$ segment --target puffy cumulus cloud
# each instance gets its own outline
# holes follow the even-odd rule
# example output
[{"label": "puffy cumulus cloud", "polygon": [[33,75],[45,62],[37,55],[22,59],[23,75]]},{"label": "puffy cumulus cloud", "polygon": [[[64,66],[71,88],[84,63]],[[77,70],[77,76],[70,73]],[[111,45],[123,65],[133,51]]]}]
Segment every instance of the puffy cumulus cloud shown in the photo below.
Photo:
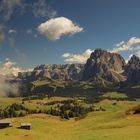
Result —
[{"label": "puffy cumulus cloud", "polygon": [[[27,2],[27,0],[0,0],[0,45],[4,45],[2,44],[6,41],[12,45],[15,43],[16,39],[15,34],[16,36],[17,31],[13,29],[10,29],[8,32],[8,23],[11,19],[13,15],[16,16],[22,15],[28,12],[32,12],[35,17],[46,17],[53,18],[57,15],[57,11],[56,11],[51,7],[50,2],[49,2],[46,0],[34,0],[31,2]],[[25,33],[29,34],[33,34],[34,33],[30,30],[29,30]],[[36,38],[38,36],[35,34],[32,36]],[[5,25],[5,28],[2,29],[1,26],[4,25]]]},{"label": "puffy cumulus cloud", "polygon": [[140,43],[140,38],[134,37],[133,37],[128,40],[128,44],[131,45]]},{"label": "puffy cumulus cloud", "polygon": [[18,67],[16,64],[16,62],[12,61],[11,60],[7,58],[7,59],[4,60],[6,61],[0,62],[0,75],[3,76],[17,76],[18,75],[18,71],[19,72],[31,71],[33,69],[25,69],[21,67]]},{"label": "puffy cumulus cloud", "polygon": [[132,38],[128,39],[129,40],[125,42],[123,41],[115,45],[115,47],[109,52],[118,53],[125,52],[129,54],[129,56],[125,58],[126,63],[128,63],[128,62],[133,55],[135,55],[139,57],[140,57],[140,38],[136,37],[130,37]]},{"label": "puffy cumulus cloud", "polygon": [[125,51],[131,51],[136,50],[140,47],[135,45],[140,45],[140,38],[134,37],[133,37],[131,38],[126,42],[123,41],[117,44],[116,45],[111,51],[111,52],[118,53]]},{"label": "puffy cumulus cloud", "polygon": [[50,5],[45,1],[47,0],[39,0],[33,4],[33,13],[35,17],[46,17],[53,18],[57,16],[57,11],[56,11],[50,7]]},{"label": "puffy cumulus cloud", "polygon": [[70,19],[63,17],[56,17],[58,18],[54,18],[49,20],[44,23],[41,23],[38,27],[37,29],[40,34],[44,35],[49,39],[54,41],[60,39],[61,36],[64,35],[72,35],[80,32],[83,31],[83,28],[78,26],[77,24],[73,23]]},{"label": "puffy cumulus cloud", "polygon": [[85,63],[90,56],[91,54],[94,50],[88,49],[84,52],[85,53],[79,54],[65,53],[61,56],[63,57],[65,62],[72,63]]},{"label": "puffy cumulus cloud", "polygon": [[11,17],[14,12],[15,9],[18,8],[19,8],[20,12],[22,8],[23,10],[23,6],[24,8],[23,0],[1,0],[0,3],[0,15],[1,15],[0,19],[3,21],[4,19],[4,21],[8,21]]}]

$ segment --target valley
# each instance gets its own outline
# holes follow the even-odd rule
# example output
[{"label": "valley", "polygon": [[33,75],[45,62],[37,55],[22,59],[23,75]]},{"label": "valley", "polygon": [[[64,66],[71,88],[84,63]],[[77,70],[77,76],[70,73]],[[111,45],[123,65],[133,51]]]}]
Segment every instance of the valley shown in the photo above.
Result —
[{"label": "valley", "polygon": [[[139,104],[140,100],[138,98],[134,101],[124,100],[118,100],[118,98],[125,98],[125,94],[113,93],[107,93],[105,98],[98,102],[93,104],[96,106],[100,106],[106,110],[104,111],[99,110],[91,112],[86,115],[87,116],[81,117],[76,117],[68,119],[63,119],[59,116],[50,115],[42,113],[33,114],[29,114],[23,117],[7,118],[12,122],[12,127],[3,129],[0,129],[0,139],[3,140],[31,140],[29,139],[36,140],[42,140],[46,139],[53,140],[72,140],[70,139],[77,140],[91,140],[95,139],[102,140],[110,140],[112,139],[117,140],[121,140],[125,139],[130,140],[136,140],[140,139],[139,131],[140,127],[140,114],[127,114],[126,112]],[[23,105],[31,109],[40,108],[44,108],[44,105],[42,103],[66,100],[71,99],[67,97],[53,97],[49,99],[45,98],[41,100],[37,99],[35,100],[25,101]],[[0,98],[0,107],[2,107],[2,104],[7,105],[15,103],[22,104],[23,98]],[[23,130],[17,128],[20,124],[21,123],[27,122],[32,123],[31,130]],[[108,97],[112,98],[113,94],[115,99],[108,99]],[[39,106],[38,102],[40,102]],[[47,107],[49,105],[45,105]]]},{"label": "valley", "polygon": [[140,0],[0,0],[0,140],[140,140],[140,20],[139,16],[140,12]]},{"label": "valley", "polygon": [[[6,92],[6,96],[0,97],[0,118],[2,122],[11,121],[11,127],[4,128],[0,129],[0,139],[5,140],[47,140],[94,140],[125,140],[123,139],[132,140],[139,140],[140,138],[139,134],[140,124],[140,83],[139,79],[140,67],[140,59],[134,55],[126,65],[124,58],[121,55],[100,49],[96,49],[91,55],[85,64],[62,64],[42,65],[35,67],[31,72],[19,72],[17,76],[9,79],[6,77],[5,81],[11,86],[18,85],[18,94],[13,94],[12,89]],[[20,128],[20,124],[26,125],[30,124],[31,129],[25,130]]]}]

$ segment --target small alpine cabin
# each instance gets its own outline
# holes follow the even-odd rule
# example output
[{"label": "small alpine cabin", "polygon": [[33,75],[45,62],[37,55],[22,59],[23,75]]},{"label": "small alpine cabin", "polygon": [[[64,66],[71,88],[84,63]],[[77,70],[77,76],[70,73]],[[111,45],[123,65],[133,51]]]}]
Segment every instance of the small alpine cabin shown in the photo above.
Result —
[{"label": "small alpine cabin", "polygon": [[30,130],[31,128],[31,123],[21,123],[20,127],[21,129],[25,129]]},{"label": "small alpine cabin", "polygon": [[11,127],[11,122],[8,120],[0,120],[0,129],[4,128]]}]

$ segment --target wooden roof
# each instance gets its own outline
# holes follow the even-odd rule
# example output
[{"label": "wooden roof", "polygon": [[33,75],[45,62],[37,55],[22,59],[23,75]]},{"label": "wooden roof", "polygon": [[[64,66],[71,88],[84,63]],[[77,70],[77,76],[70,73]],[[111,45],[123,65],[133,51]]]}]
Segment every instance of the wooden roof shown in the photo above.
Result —
[{"label": "wooden roof", "polygon": [[9,120],[0,120],[0,124],[9,123],[10,125],[11,121]]},{"label": "wooden roof", "polygon": [[21,126],[31,126],[31,123],[21,123]]}]

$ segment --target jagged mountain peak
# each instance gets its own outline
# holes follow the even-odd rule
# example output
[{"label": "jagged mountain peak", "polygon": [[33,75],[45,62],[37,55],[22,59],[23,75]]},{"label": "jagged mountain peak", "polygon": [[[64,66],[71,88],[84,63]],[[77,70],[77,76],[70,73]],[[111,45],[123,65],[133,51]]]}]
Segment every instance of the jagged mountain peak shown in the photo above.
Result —
[{"label": "jagged mountain peak", "polygon": [[138,57],[135,55],[133,55],[130,59],[127,65],[139,63],[140,61],[139,57]]},{"label": "jagged mountain peak", "polygon": [[114,63],[118,61],[116,60],[119,60],[125,64],[125,60],[124,59],[120,54],[114,53],[109,52],[100,48],[97,48],[93,53],[92,51],[90,58],[88,59],[96,60],[97,60],[97,59],[102,61],[103,62],[109,63],[107,62],[109,62],[113,64]]},{"label": "jagged mountain peak", "polygon": [[117,82],[122,80],[123,79],[121,75],[119,74],[122,72],[125,65],[125,61],[123,57],[121,55],[114,53],[109,52],[105,50],[98,48],[100,49],[97,49],[93,52],[85,65],[85,67],[83,75],[83,80],[91,80],[95,82],[98,82],[99,79],[101,80],[99,82],[103,82],[103,81],[111,83],[113,82]]},{"label": "jagged mountain peak", "polygon": [[140,60],[138,59],[140,58],[135,55],[134,54],[131,58],[131,59]]},{"label": "jagged mountain peak", "polygon": [[137,70],[135,69],[140,69],[140,61],[139,57],[138,57],[134,55],[133,55],[125,67],[126,70],[124,71],[129,71],[131,69]]},{"label": "jagged mountain peak", "polygon": [[95,59],[101,56],[102,55],[104,55],[102,54],[107,52],[107,51],[100,48],[96,48],[98,49],[95,49],[95,51],[91,53],[90,58]]},{"label": "jagged mountain peak", "polygon": [[134,55],[133,55],[125,67],[124,73],[127,77],[127,81],[124,83],[131,84],[133,85],[134,84],[140,83],[140,61],[139,57],[138,57]]}]

